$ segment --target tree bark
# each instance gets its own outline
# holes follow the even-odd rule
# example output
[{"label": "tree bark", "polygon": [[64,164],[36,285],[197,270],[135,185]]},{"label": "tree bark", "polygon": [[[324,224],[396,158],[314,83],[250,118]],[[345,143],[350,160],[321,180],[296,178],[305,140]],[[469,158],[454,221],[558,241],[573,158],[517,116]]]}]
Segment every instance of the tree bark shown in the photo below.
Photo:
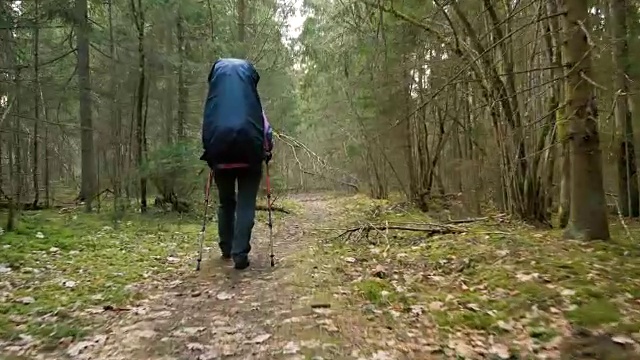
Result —
[{"label": "tree bark", "polygon": [[40,91],[39,68],[39,0],[34,0],[35,13],[35,17],[33,45],[34,55],[33,61],[34,69],[34,84],[35,90],[33,94],[34,96],[34,108],[33,149],[32,158],[33,166],[32,170],[34,195],[33,206],[38,207],[40,191],[39,190],[39,179],[38,175],[39,169],[39,136],[40,114]]},{"label": "tree bark", "polygon": [[629,84],[628,80],[629,68],[629,53],[627,36],[626,13],[628,7],[627,0],[612,0],[610,4],[611,24],[613,47],[612,55],[615,72],[614,80],[616,92],[615,110],[617,163],[618,193],[619,208],[622,215],[627,216],[637,217],[640,211],[637,172],[632,116],[629,104]]},{"label": "tree bark", "polygon": [[236,6],[237,16],[237,31],[238,49],[237,53],[239,58],[247,58],[246,35],[246,29],[247,7],[247,0],[237,0]]},{"label": "tree bark", "polygon": [[[121,212],[120,202],[122,195],[122,175],[123,171],[122,138],[122,126],[120,113],[118,109],[117,81],[115,76],[110,76],[110,94],[111,98],[110,105],[110,116],[112,131],[112,143],[114,147],[113,152],[114,159],[113,163],[113,184],[114,210],[117,214]],[[109,39],[109,53],[111,58],[110,67],[111,74],[115,74],[117,70],[116,68],[117,58],[114,33],[113,18],[113,0],[109,0],[108,7]]]},{"label": "tree bark", "polygon": [[585,0],[563,0],[564,9],[563,24],[565,35],[566,59],[565,68],[570,69],[567,75],[567,105],[565,115],[569,124],[569,139],[572,159],[571,170],[572,185],[571,190],[571,211],[569,225],[564,234],[565,238],[576,238],[588,240],[595,239],[609,240],[610,236],[607,217],[603,182],[600,143],[597,122],[597,109],[593,86],[589,80],[592,75],[589,36],[586,32],[588,28],[588,6]]},{"label": "tree bark", "polygon": [[178,77],[178,122],[177,126],[178,140],[180,142],[184,141],[186,136],[186,120],[187,108],[188,90],[185,79],[185,57],[186,39],[185,39],[183,18],[180,9],[177,21],[177,29],[178,51],[179,58]]},{"label": "tree bark", "polygon": [[79,96],[79,112],[81,131],[81,190],[80,199],[85,201],[85,210],[89,212],[92,210],[92,202],[96,192],[96,172],[94,142],[93,136],[91,86],[90,71],[90,58],[89,54],[90,46],[89,39],[90,25],[88,21],[88,11],[87,0],[76,0],[75,5],[75,12],[77,28],[77,50],[78,72]]},{"label": "tree bark", "polygon": [[[144,13],[141,0],[137,0],[137,10],[134,0],[131,0],[131,7],[134,14],[134,18],[136,22],[136,27],[138,31],[138,52],[139,58],[138,69],[139,75],[137,91],[136,114],[136,162],[139,170],[141,170],[145,154],[144,114],[145,86],[146,79],[145,68],[145,56],[144,41],[145,33],[144,28],[145,24]],[[147,178],[143,173],[140,177],[140,208],[142,213],[147,212]]]}]

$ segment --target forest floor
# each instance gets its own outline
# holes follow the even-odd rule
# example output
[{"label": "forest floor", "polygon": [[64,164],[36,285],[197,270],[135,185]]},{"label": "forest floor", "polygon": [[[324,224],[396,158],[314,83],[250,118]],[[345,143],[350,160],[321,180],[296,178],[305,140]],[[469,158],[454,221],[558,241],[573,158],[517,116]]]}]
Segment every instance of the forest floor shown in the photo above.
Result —
[{"label": "forest floor", "polygon": [[214,243],[215,222],[208,226],[209,251],[201,272],[194,272],[199,218],[164,214],[132,214],[117,224],[108,213],[86,215],[79,210],[23,212],[17,232],[0,235],[0,359],[376,359],[637,359],[640,334],[640,224],[612,222],[612,242],[586,242],[562,240],[558,231],[539,230],[498,215],[472,221],[441,224],[428,216],[395,204],[355,196],[296,195],[282,201],[293,213],[276,215],[275,235],[276,267],[269,267],[268,234],[263,211],[256,222],[251,268],[241,273],[232,269],[232,264],[221,260]]}]

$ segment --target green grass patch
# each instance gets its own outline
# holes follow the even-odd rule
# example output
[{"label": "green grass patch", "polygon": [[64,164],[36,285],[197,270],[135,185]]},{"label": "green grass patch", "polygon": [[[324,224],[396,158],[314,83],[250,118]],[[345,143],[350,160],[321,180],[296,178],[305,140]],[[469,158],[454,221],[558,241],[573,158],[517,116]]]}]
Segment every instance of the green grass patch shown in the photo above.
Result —
[{"label": "green grass patch", "polygon": [[595,327],[603,325],[608,325],[620,321],[621,317],[618,306],[607,300],[602,298],[597,298],[580,305],[575,309],[568,312],[567,315],[568,319],[575,325],[583,327]]},{"label": "green grass patch", "polygon": [[492,315],[482,312],[476,312],[468,310],[456,310],[452,311],[438,311],[433,313],[434,319],[439,326],[450,329],[457,329],[462,327],[477,330],[491,331],[493,330],[498,331],[496,324],[496,320]]},{"label": "green grass patch", "polygon": [[[435,324],[443,338],[466,331],[479,332],[504,338],[504,344],[525,336],[537,343],[553,342],[566,331],[566,325],[615,333],[640,333],[640,262],[634,261],[640,254],[640,247],[635,239],[640,239],[640,223],[628,222],[630,233],[612,219],[610,241],[583,242],[563,239],[560,230],[542,230],[518,223],[502,223],[483,221],[459,225],[468,229],[465,234],[427,236],[419,232],[370,232],[368,238],[334,239],[315,262],[331,265],[333,277],[326,284],[348,284],[360,296],[347,299],[352,309],[361,309],[363,303],[370,303],[381,309],[404,309],[404,313],[393,321],[404,324]],[[433,217],[405,206],[355,197],[336,200],[335,208],[344,207],[342,222],[349,224],[366,221],[375,224],[394,223],[434,223]],[[372,271],[377,265],[386,269],[386,276],[381,279],[374,277]],[[391,321],[379,313],[374,317],[382,328]],[[355,258],[354,262],[344,261],[345,256]],[[424,310],[415,312],[415,306],[420,306]]]},{"label": "green grass patch", "polygon": [[[183,218],[173,214],[130,214],[119,223],[115,223],[109,214],[86,214],[81,212],[61,213],[48,211],[24,212],[20,215],[16,231],[0,235],[0,263],[6,272],[0,273],[0,338],[13,338],[19,334],[25,334],[53,341],[68,337],[75,338],[83,336],[87,331],[82,311],[90,307],[100,307],[105,305],[120,306],[145,296],[129,285],[190,265],[189,259],[194,256],[197,246],[197,236],[200,226],[195,218]],[[46,319],[54,316],[56,323],[48,323]],[[3,213],[0,217],[0,223],[4,223]]]}]

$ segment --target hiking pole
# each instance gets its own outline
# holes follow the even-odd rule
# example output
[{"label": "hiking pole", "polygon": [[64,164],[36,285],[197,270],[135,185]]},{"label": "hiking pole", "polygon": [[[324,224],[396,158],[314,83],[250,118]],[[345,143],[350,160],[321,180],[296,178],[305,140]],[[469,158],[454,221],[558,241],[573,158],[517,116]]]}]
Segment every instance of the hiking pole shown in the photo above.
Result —
[{"label": "hiking pole", "polygon": [[210,195],[210,189],[212,181],[213,175],[213,170],[210,170],[205,190],[205,197],[204,206],[205,204],[203,222],[201,231],[199,235],[199,251],[197,260],[196,271],[199,271],[203,255],[203,245],[205,234],[207,218],[207,214],[208,206]]},{"label": "hiking pole", "polygon": [[273,245],[273,230],[272,211],[271,192],[271,188],[269,170],[269,164],[267,160],[266,165],[266,179],[267,201],[268,218],[269,236],[269,240],[270,262],[272,268],[275,264]]}]

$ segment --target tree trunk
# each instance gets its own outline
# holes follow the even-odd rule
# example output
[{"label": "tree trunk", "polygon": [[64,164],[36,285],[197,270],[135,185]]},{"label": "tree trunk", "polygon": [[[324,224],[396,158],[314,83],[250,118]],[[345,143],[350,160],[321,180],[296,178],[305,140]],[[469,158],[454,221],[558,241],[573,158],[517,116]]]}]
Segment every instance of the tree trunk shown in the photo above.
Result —
[{"label": "tree trunk", "polygon": [[180,14],[177,21],[177,29],[178,51],[179,58],[178,79],[178,125],[177,123],[178,131],[178,141],[181,142],[185,140],[186,134],[185,130],[186,126],[187,103],[188,95],[188,90],[185,79],[185,53],[186,41],[184,31],[184,27],[182,15]]},{"label": "tree trunk", "polygon": [[20,128],[19,121],[21,109],[20,99],[21,91],[20,69],[16,69],[14,77],[14,87],[16,100],[16,105],[13,114],[12,124],[9,135],[11,140],[9,146],[9,180],[11,188],[11,194],[9,199],[8,214],[6,229],[7,233],[15,229],[15,220],[21,203],[23,178],[22,174],[20,140]]},{"label": "tree trunk", "polygon": [[[49,129],[47,124],[45,124],[44,135],[44,180],[45,202],[45,207],[49,208],[52,204],[51,203],[50,178],[50,154],[49,145],[50,147],[49,140]],[[41,97],[43,91],[39,90]],[[46,112],[44,115],[46,120],[47,117]]]},{"label": "tree trunk", "polygon": [[90,46],[89,39],[90,25],[88,21],[88,11],[87,0],[76,0],[75,5],[75,12],[77,28],[77,59],[79,91],[79,112],[81,131],[81,190],[80,199],[85,201],[85,211],[92,211],[92,202],[96,192],[96,172],[94,142],[93,136],[91,86],[90,71],[90,58],[89,54]]},{"label": "tree trunk", "polygon": [[[118,215],[121,211],[120,202],[122,194],[122,179],[121,179],[123,159],[122,152],[122,143],[121,118],[117,102],[118,99],[116,77],[111,75],[110,80],[110,94],[111,98],[110,107],[110,111],[112,131],[112,143],[114,147],[113,184],[114,206],[114,212]],[[111,63],[110,61],[110,68],[111,74],[115,74],[117,70],[116,67],[116,50],[113,23],[113,0],[109,0],[108,7],[109,38]]]},{"label": "tree trunk", "polygon": [[237,52],[238,54],[238,58],[247,58],[246,35],[246,30],[247,6],[246,2],[249,0],[237,0],[236,6],[237,14],[237,32],[238,48]]},{"label": "tree trunk", "polygon": [[615,70],[615,86],[617,99],[615,103],[616,143],[617,158],[618,198],[620,211],[623,216],[637,217],[639,213],[639,196],[632,118],[629,103],[629,83],[627,77],[629,73],[629,53],[627,36],[626,13],[628,7],[627,0],[611,0],[611,23],[613,42],[613,49],[612,53]]},{"label": "tree trunk", "polygon": [[[144,112],[145,88],[146,76],[145,72],[144,29],[145,24],[144,15],[144,11],[142,8],[142,0],[138,0],[137,10],[133,0],[131,2],[138,32],[138,47],[139,61],[138,65],[139,77],[137,91],[136,114],[136,158],[139,171],[141,171],[143,163],[145,146],[144,141],[145,136],[144,131]],[[140,177],[140,208],[142,213],[146,212],[147,208],[147,181],[146,177],[143,173]]]},{"label": "tree trunk", "polygon": [[34,66],[34,85],[35,89],[34,93],[34,117],[33,140],[33,151],[32,155],[33,167],[33,185],[34,193],[33,208],[37,207],[39,200],[39,193],[40,195],[38,178],[39,166],[39,136],[40,114],[40,91],[39,68],[39,0],[34,0],[34,8],[36,22],[34,25],[34,36],[33,40],[34,52],[33,62]]},{"label": "tree trunk", "polygon": [[565,34],[566,58],[565,68],[570,69],[567,78],[567,105],[565,115],[569,124],[569,140],[572,159],[571,164],[572,191],[571,196],[571,211],[569,225],[564,234],[566,238],[595,239],[606,240],[610,238],[603,185],[600,143],[597,124],[597,109],[593,86],[587,79],[591,78],[591,62],[589,38],[583,29],[588,29],[588,6],[585,0],[563,0],[564,6],[563,25]]}]

